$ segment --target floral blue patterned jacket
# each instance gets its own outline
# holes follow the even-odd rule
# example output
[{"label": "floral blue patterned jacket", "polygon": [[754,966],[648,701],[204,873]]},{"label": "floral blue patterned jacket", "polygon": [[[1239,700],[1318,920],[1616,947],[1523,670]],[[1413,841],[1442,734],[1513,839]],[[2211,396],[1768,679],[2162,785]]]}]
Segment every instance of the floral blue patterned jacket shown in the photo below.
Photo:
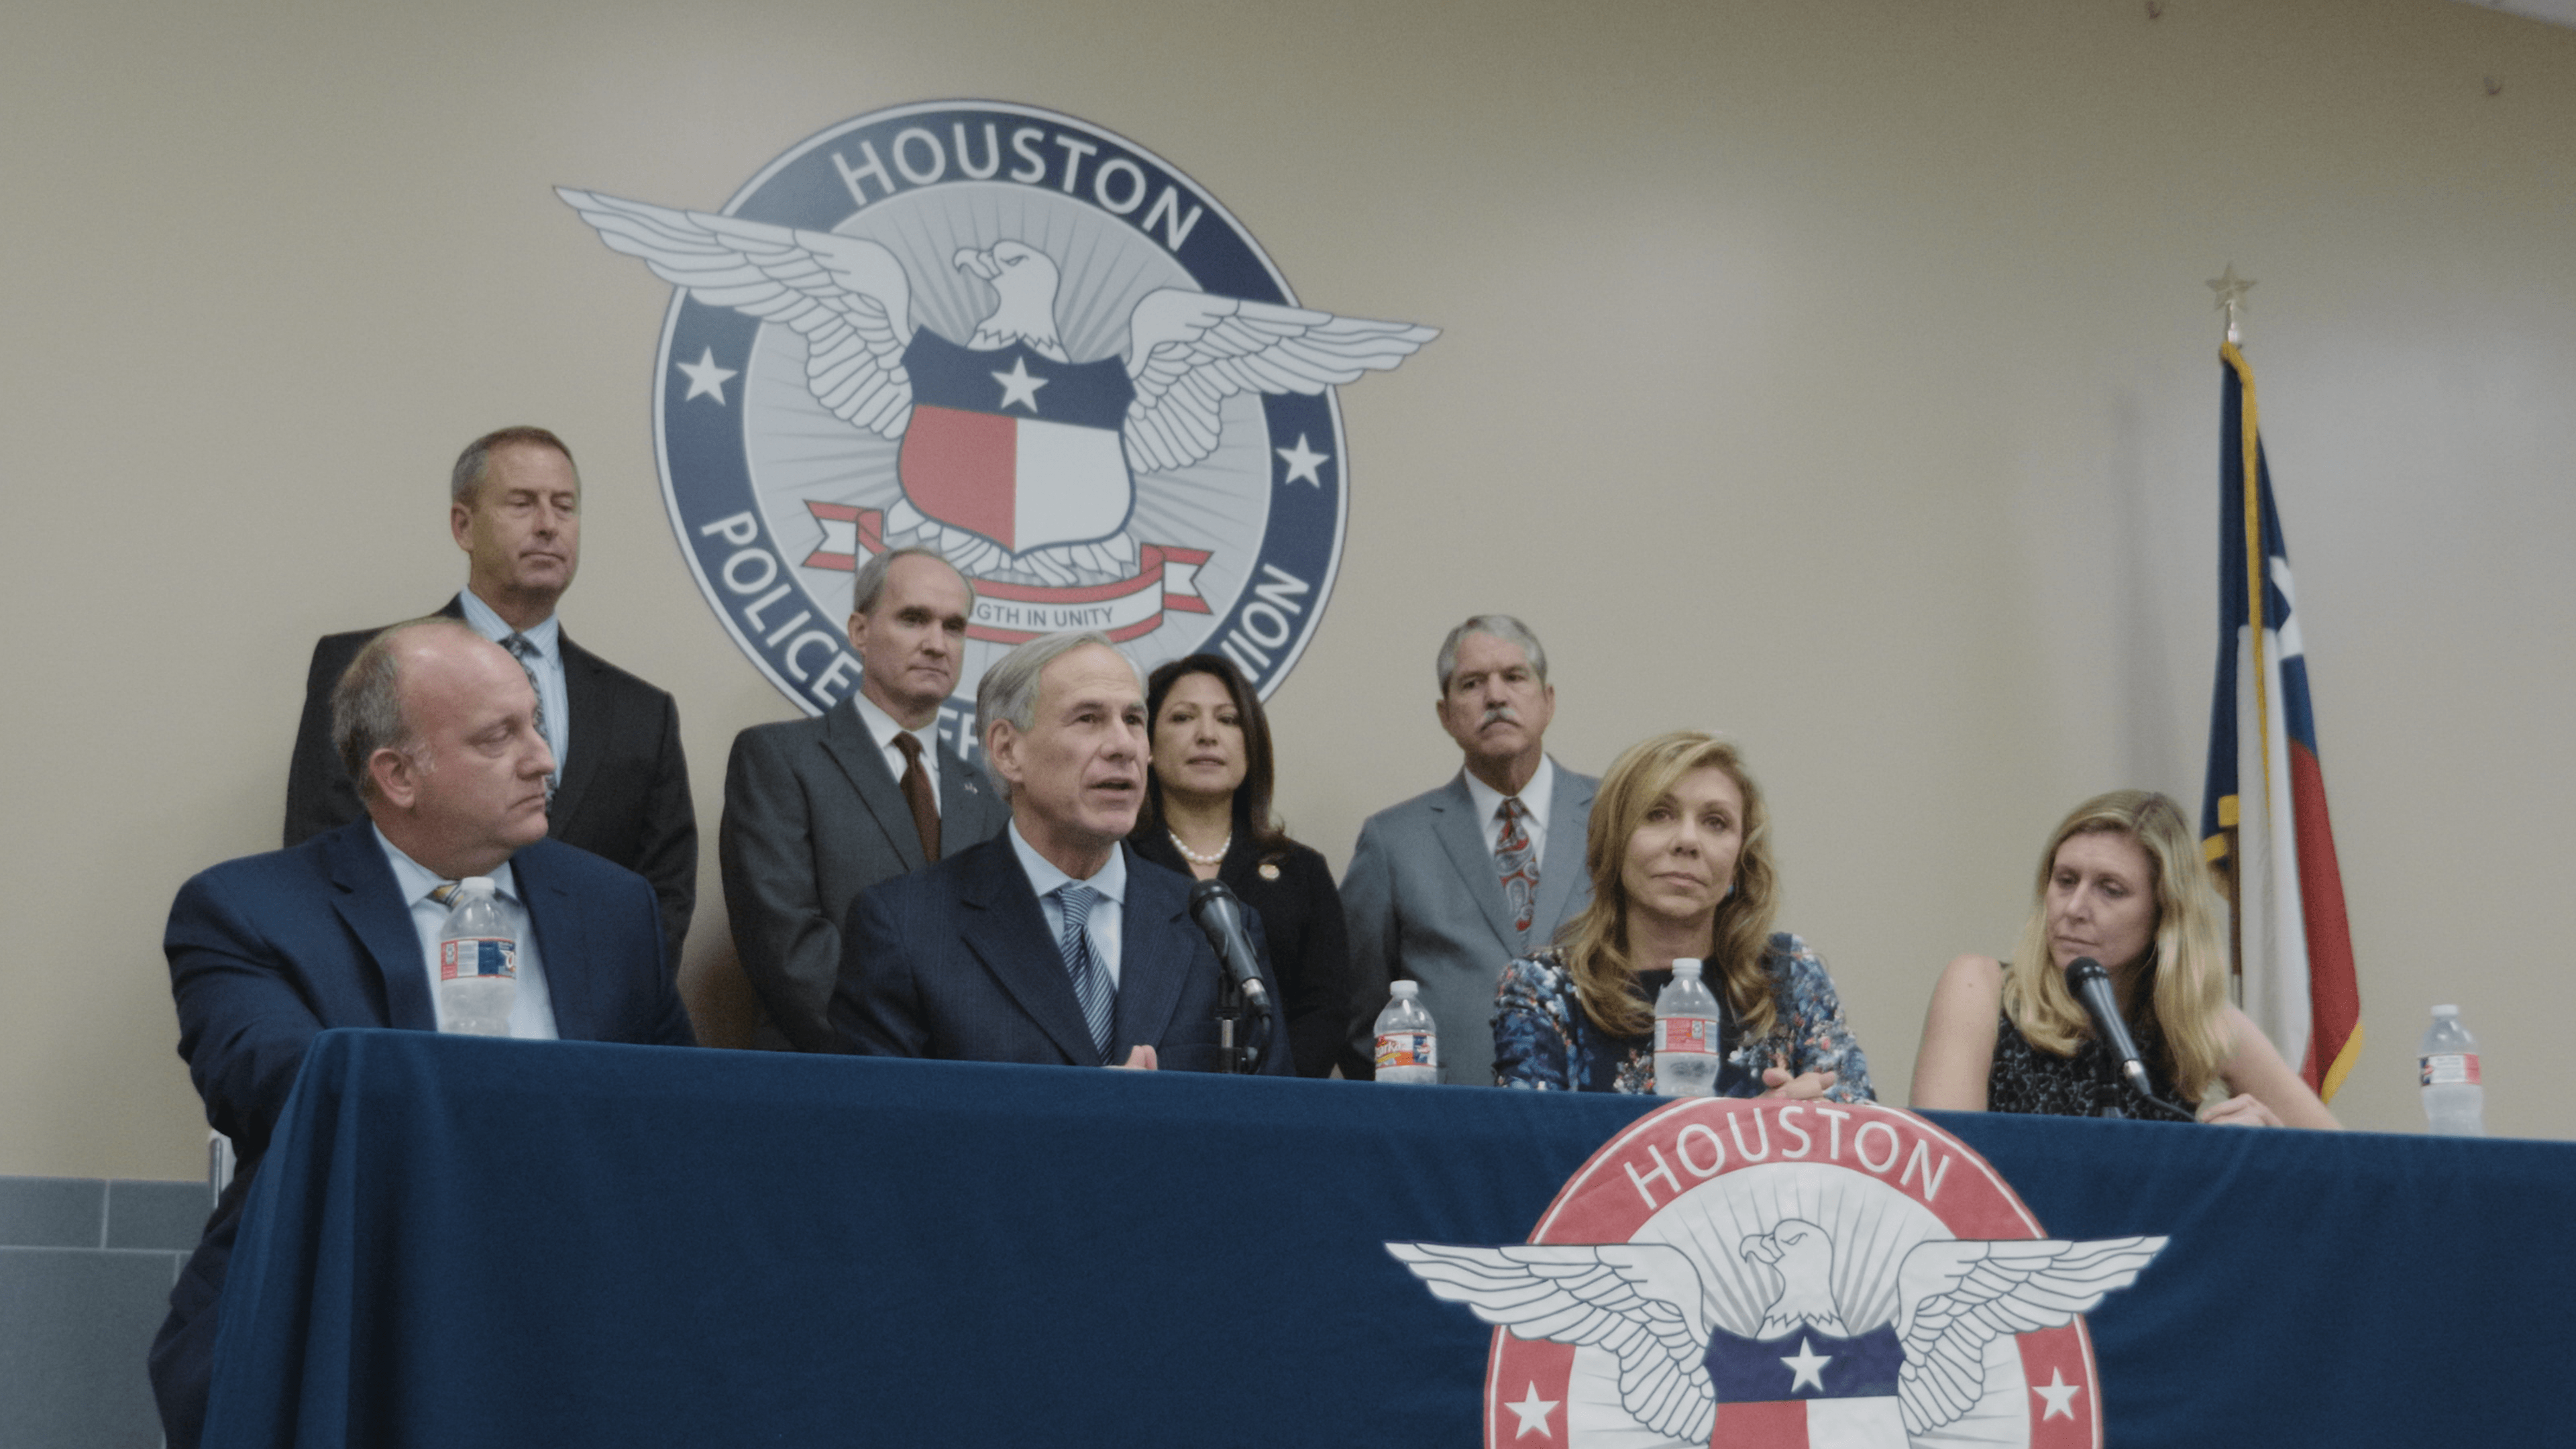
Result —
[{"label": "floral blue patterned jacket", "polygon": [[[1497,1085],[1544,1090],[1580,1090],[1650,1093],[1655,1089],[1650,1036],[1614,1037],[1602,1031],[1585,1013],[1559,947],[1510,963],[1499,985],[1494,1021]],[[1864,1054],[1842,1019],[1838,996],[1822,960],[1793,933],[1772,935],[1763,959],[1774,993],[1775,1021],[1764,1036],[1739,1043],[1720,1068],[1718,1095],[1749,1098],[1764,1092],[1761,1071],[1782,1064],[1794,1074],[1832,1070],[1838,1079],[1826,1095],[1840,1101],[1874,1100]],[[1639,973],[1640,984],[1649,1003],[1670,977],[1669,968]]]}]

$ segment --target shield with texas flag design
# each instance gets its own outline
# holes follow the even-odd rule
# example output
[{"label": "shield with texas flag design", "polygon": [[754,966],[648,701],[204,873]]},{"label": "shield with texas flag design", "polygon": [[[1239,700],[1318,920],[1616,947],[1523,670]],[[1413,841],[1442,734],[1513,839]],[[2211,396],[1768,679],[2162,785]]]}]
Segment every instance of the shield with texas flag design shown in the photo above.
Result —
[{"label": "shield with texas flag design", "polygon": [[1905,1449],[1907,1442],[1898,1395],[1903,1349],[1892,1328],[1883,1327],[1855,1338],[1801,1330],[1769,1339],[1746,1338],[1720,1329],[1713,1333],[1705,1360],[1718,1400],[1718,1443],[1752,1449]]},{"label": "shield with texas flag design", "polygon": [[1135,486],[1119,430],[1134,393],[1124,364],[1115,357],[1080,365],[1053,359],[1022,344],[983,350],[963,347],[922,328],[903,354],[916,394],[913,416],[902,440],[898,473],[905,498],[930,519],[983,537],[1012,553],[1112,538],[1125,527],[1133,508]]}]

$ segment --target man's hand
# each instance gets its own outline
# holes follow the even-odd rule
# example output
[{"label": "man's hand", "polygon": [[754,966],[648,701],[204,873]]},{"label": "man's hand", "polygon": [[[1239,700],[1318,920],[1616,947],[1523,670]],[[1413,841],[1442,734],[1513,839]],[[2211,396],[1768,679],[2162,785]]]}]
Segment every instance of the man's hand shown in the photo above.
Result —
[{"label": "man's hand", "polygon": [[1130,1055],[1124,1062],[1115,1065],[1120,1069],[1145,1070],[1156,1070],[1158,1065],[1156,1049],[1150,1044],[1140,1044],[1132,1048]]}]

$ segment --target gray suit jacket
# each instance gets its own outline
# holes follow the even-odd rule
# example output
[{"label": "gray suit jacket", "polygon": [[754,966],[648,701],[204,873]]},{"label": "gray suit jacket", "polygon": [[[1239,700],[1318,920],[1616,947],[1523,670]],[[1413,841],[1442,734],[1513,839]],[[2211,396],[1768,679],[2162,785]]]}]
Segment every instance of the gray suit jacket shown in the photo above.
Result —
[{"label": "gray suit jacket", "polygon": [[1597,780],[1560,766],[1556,769],[1534,918],[1528,932],[1516,932],[1463,775],[1434,790],[1380,812],[1365,821],[1340,892],[1349,929],[1354,995],[1353,1045],[1363,1059],[1373,1059],[1373,1025],[1397,978],[1419,981],[1421,1000],[1434,1018],[1446,1080],[1456,1084],[1491,1085],[1495,1053],[1491,1029],[1497,986],[1506,964],[1549,944],[1558,926],[1590,901],[1590,885],[1583,865],[1585,837]]},{"label": "gray suit jacket", "polygon": [[[754,726],[739,733],[729,759],[718,843],[721,879],[737,954],[763,1008],[753,1045],[827,1052],[845,1050],[827,1016],[842,957],[841,927],[853,899],[866,888],[924,865],[918,834],[898,783],[852,701],[846,698],[820,717]],[[942,743],[938,751],[942,854],[952,855],[999,833],[1009,818],[1007,806],[984,774]]]}]

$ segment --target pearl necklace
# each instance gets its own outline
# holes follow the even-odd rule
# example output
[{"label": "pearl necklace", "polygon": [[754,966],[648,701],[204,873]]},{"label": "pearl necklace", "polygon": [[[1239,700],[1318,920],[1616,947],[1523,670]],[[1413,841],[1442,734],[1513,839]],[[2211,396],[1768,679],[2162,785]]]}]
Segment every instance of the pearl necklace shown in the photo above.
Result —
[{"label": "pearl necklace", "polygon": [[1176,832],[1167,828],[1167,836],[1181,855],[1191,863],[1204,866],[1219,866],[1231,845],[1232,836],[1230,830],[1225,840],[1213,855],[1203,855],[1194,851]]}]

